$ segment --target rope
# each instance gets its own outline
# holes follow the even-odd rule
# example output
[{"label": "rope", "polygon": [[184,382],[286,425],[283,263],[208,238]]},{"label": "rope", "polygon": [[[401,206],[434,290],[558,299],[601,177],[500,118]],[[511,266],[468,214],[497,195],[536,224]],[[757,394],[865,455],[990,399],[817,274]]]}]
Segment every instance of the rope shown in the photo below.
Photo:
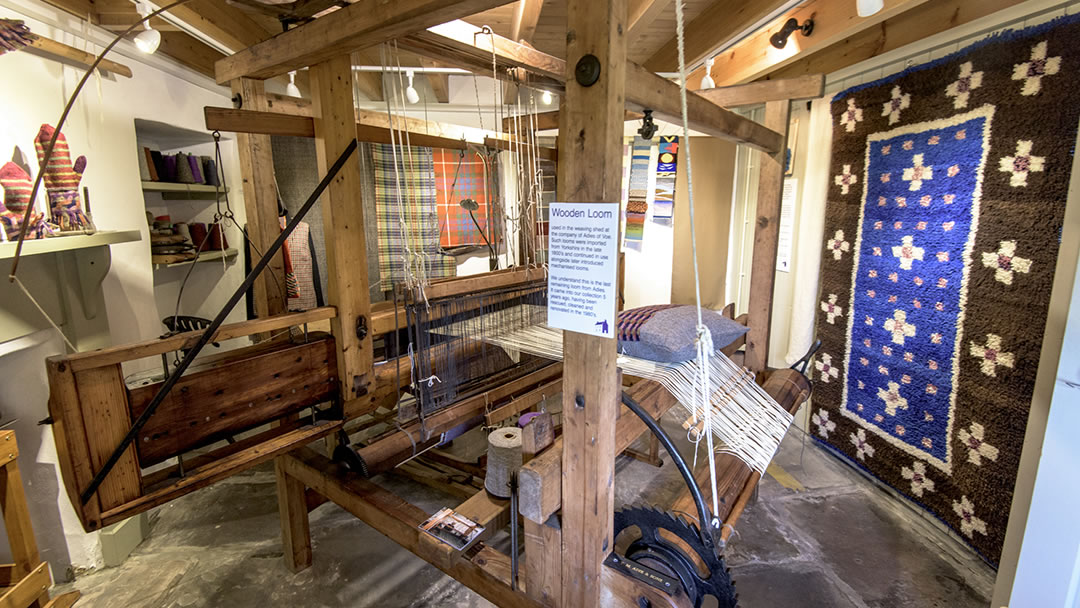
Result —
[{"label": "rope", "polygon": [[72,352],[78,352],[78,350],[67,337],[56,323],[52,319],[32,295],[16,275],[11,275],[11,278],[46,320],[60,335]]}]

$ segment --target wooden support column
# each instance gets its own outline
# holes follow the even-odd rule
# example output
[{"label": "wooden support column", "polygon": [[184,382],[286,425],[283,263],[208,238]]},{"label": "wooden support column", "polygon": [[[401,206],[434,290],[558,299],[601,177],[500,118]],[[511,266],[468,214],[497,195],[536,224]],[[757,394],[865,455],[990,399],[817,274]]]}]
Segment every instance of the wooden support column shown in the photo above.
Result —
[{"label": "wooden support column", "polygon": [[760,151],[760,165],[754,241],[747,323],[750,329],[747,335],[745,365],[751,372],[758,373],[767,367],[773,294],[775,281],[777,250],[783,182],[784,155],[790,110],[790,100],[766,102],[764,123],[767,128],[781,134],[785,144],[779,153],[772,156]]},{"label": "wooden support column", "polygon": [[538,602],[549,607],[558,605],[562,574],[561,567],[562,534],[557,516],[553,516],[547,523],[539,524],[524,517],[525,588],[527,595]]},{"label": "wooden support column", "polygon": [[[367,267],[360,171],[358,159],[355,153],[330,184],[321,198],[329,277],[329,302],[337,308],[338,313],[331,323],[338,350],[337,360],[346,420],[368,411],[373,399],[373,360],[370,311],[371,307]],[[310,67],[317,159],[320,174],[324,174],[356,136],[351,63],[350,55],[342,55]]]},{"label": "wooden support column", "polygon": [[294,573],[304,570],[312,564],[312,553],[308,511],[304,484],[288,474],[285,469],[283,456],[275,459],[275,469],[282,537],[282,544],[285,563],[288,569]]},{"label": "wooden support column", "polygon": [[[613,481],[616,446],[615,423],[619,408],[619,383],[616,366],[616,340],[566,332],[564,342],[563,427],[563,505],[561,606],[601,606],[601,576],[603,559],[613,550]],[[572,2],[568,5],[565,110],[560,117],[558,193],[559,201],[608,202],[616,210],[621,197],[623,116],[625,107],[626,55],[625,24],[627,16],[627,0],[599,0],[587,2]],[[589,86],[581,86],[574,77],[576,64],[588,54],[599,60],[599,78]]]},{"label": "wooden support column", "polygon": [[[248,233],[252,244],[251,257],[256,260],[269,248],[280,232],[278,220],[278,204],[279,198],[273,171],[273,160],[270,135],[239,133],[237,139]],[[273,259],[253,286],[254,308],[258,317],[265,317],[285,313],[287,309],[284,281],[285,275],[283,253],[278,253]],[[232,81],[232,93],[241,95],[243,110],[268,111],[263,81],[241,78]]]}]

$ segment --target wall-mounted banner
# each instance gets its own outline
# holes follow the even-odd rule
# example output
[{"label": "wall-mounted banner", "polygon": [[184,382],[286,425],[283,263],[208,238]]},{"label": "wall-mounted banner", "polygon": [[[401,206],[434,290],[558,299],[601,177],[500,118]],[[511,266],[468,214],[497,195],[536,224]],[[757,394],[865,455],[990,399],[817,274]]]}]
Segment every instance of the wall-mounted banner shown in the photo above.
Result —
[{"label": "wall-mounted banner", "polygon": [[619,205],[612,203],[576,203],[554,202],[550,209],[550,259],[548,267],[548,326],[611,339],[615,334],[615,321],[618,257]]}]

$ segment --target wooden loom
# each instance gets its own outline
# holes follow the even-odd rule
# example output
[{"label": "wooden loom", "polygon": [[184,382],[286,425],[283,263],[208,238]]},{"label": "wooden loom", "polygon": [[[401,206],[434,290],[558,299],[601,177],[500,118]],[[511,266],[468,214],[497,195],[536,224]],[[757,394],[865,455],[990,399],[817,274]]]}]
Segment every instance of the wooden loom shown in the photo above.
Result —
[{"label": "wooden loom", "polygon": [[[199,360],[204,366],[184,377],[88,502],[79,499],[138,415],[153,387],[127,388],[122,364],[191,347],[198,333],[49,359],[50,409],[66,488],[87,531],[118,521],[270,459],[275,460],[285,562],[295,572],[312,564],[308,511],[329,499],[498,605],[565,606],[636,604],[641,596],[660,605],[684,605],[686,597],[667,596],[601,565],[612,546],[613,462],[646,428],[618,403],[623,387],[615,371],[615,341],[566,333],[565,360],[451,405],[425,421],[425,432],[434,435],[492,410],[508,417],[535,405],[543,394],[563,393],[563,436],[531,460],[521,472],[521,514],[525,520],[525,569],[521,586],[510,583],[510,557],[481,542],[460,554],[420,533],[418,526],[429,514],[306,446],[320,437],[335,445],[335,434],[349,422],[398,401],[396,376],[410,373],[405,357],[376,364],[372,342],[406,323],[396,308],[370,303],[359,167],[351,162],[333,181],[322,197],[329,271],[329,307],[283,315],[268,272],[254,285],[258,320],[221,327],[214,340],[270,333],[329,319],[332,334],[273,340]],[[476,36],[477,28],[452,20],[502,4],[507,0],[406,0],[372,9],[361,1],[217,62],[218,81],[242,95],[241,110],[207,108],[207,127],[238,132],[249,228],[255,244],[264,249],[277,233],[276,199],[269,134],[315,137],[320,172],[356,137],[383,142],[389,130],[379,117],[355,112],[350,51],[395,39],[402,48],[488,76],[494,59],[501,78],[527,71],[534,81],[565,92],[560,113],[558,200],[618,202],[624,112],[650,109],[657,117],[678,118],[678,86],[625,60],[626,0],[576,1],[569,4],[567,62],[498,36]],[[766,364],[785,142],[790,100],[821,96],[821,78],[755,86],[740,98],[740,87],[728,89],[728,99],[767,104],[764,125],[753,123],[697,94],[688,95],[691,128],[763,151],[744,363],[784,407],[796,409],[810,391],[804,377],[787,369],[767,374]],[[542,269],[519,268],[433,283],[425,292],[432,299],[542,280]],[[758,480],[745,466],[731,458],[717,456],[724,522],[734,524]],[[313,102],[305,105],[266,94],[260,80],[309,65]],[[509,502],[478,492],[455,510],[494,531],[510,522]],[[388,469],[416,450],[408,427],[365,446],[371,462]],[[627,392],[655,419],[676,404],[657,383],[627,379]],[[585,56],[595,57],[600,73],[588,87],[578,82],[575,67]],[[411,123],[407,128],[434,145],[461,144]],[[170,466],[172,459],[225,438],[226,445]]]}]

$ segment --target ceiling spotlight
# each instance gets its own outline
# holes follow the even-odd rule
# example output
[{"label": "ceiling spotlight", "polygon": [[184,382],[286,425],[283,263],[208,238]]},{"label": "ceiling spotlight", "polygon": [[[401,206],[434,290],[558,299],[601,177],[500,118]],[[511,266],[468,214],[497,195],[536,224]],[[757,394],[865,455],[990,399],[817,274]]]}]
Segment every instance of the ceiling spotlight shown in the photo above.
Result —
[{"label": "ceiling spotlight", "polygon": [[857,12],[858,16],[863,18],[871,16],[882,10],[884,6],[884,0],[857,0]]},{"label": "ceiling spotlight", "polygon": [[711,75],[711,70],[714,63],[714,58],[709,58],[705,60],[705,76],[701,79],[700,89],[705,90],[715,88],[716,85],[714,80]]},{"label": "ceiling spotlight", "polygon": [[289,71],[289,82],[286,88],[286,94],[293,97],[302,97],[301,93],[299,89],[295,83],[296,71]]},{"label": "ceiling spotlight", "polygon": [[[159,47],[161,40],[161,34],[150,26],[149,20],[143,22],[144,30],[135,37],[134,42],[137,48],[142,52],[148,54],[153,54]],[[136,10],[141,17],[146,18],[152,11],[151,7],[145,3],[140,2],[136,6]]]},{"label": "ceiling spotlight", "polygon": [[414,78],[414,71],[409,69],[406,73],[408,81],[408,85],[406,89],[406,98],[410,104],[415,104],[420,101],[420,97],[413,84]]},{"label": "ceiling spotlight", "polygon": [[546,105],[550,105],[553,101],[553,97],[550,92],[545,90],[542,94],[541,98],[542,102]]},{"label": "ceiling spotlight", "polygon": [[808,19],[801,26],[795,18],[789,18],[782,28],[770,37],[770,41],[773,46],[778,49],[783,49],[786,45],[787,41],[791,34],[798,30],[805,36],[809,36],[813,33],[814,23],[812,19]]}]

